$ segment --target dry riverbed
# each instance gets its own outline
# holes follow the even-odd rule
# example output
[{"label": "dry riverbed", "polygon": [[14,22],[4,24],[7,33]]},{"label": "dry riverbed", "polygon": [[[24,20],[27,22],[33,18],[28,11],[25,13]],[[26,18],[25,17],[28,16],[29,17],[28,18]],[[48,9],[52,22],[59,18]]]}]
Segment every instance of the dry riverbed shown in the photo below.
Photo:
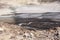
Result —
[{"label": "dry riverbed", "polygon": [[41,29],[37,30],[39,29],[30,29],[32,30],[28,29],[22,27],[24,26],[19,26],[14,24],[2,23],[1,21],[0,26],[0,40],[60,40],[60,30],[59,32],[60,28],[60,27],[58,27],[51,29],[44,29],[46,30]]}]

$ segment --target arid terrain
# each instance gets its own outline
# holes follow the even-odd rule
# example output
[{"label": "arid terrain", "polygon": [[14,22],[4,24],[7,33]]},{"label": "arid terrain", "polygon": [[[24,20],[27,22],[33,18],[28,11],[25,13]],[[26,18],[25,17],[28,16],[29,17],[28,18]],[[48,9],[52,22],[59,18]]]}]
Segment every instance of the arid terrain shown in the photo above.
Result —
[{"label": "arid terrain", "polygon": [[[0,40],[60,40],[60,21],[59,23],[60,19],[60,12],[59,14],[60,10],[60,0],[0,0]],[[43,19],[42,21],[39,19],[34,19],[34,18],[38,17],[36,18],[43,18],[41,17],[45,18],[50,18],[54,21],[50,21],[48,20],[48,22],[44,22],[47,21],[47,20],[44,21]],[[34,15],[30,14],[25,14],[26,13],[39,13],[37,14],[32,14]],[[46,13],[46,11],[48,15],[46,16],[45,14],[42,13]],[[56,20],[56,18],[58,22],[57,23],[55,22]],[[49,12],[53,12],[55,13],[50,13],[49,15]],[[44,14],[42,16],[40,14],[40,13]],[[19,13],[20,13],[22,14],[20,15]],[[34,17],[33,18],[33,19],[30,18]],[[17,15],[18,13],[18,16],[15,15]],[[21,13],[25,13],[23,14]]]},{"label": "arid terrain", "polygon": [[[28,26],[20,26],[13,24],[4,23],[0,22],[0,40],[60,40],[60,27],[59,26],[49,29],[51,28],[47,29],[42,28],[41,30],[41,28],[39,29],[33,28],[35,27],[31,28],[28,28]],[[51,27],[53,27],[52,25]]]},{"label": "arid terrain", "polygon": [[32,5],[30,4],[40,5],[42,3],[49,3],[56,2],[60,2],[60,0],[0,0],[0,3],[4,3],[14,5]]},{"label": "arid terrain", "polygon": [[[32,0],[34,1],[30,0],[0,0],[0,15],[7,14],[22,13],[36,13],[49,12],[59,12],[60,10],[60,1],[58,0],[52,0],[48,1],[50,0],[46,0],[46,2],[40,2],[40,0]],[[51,1],[52,1],[53,2],[49,2]],[[43,1],[45,0],[41,0]],[[3,10],[3,11],[2,12],[2,10]]]}]

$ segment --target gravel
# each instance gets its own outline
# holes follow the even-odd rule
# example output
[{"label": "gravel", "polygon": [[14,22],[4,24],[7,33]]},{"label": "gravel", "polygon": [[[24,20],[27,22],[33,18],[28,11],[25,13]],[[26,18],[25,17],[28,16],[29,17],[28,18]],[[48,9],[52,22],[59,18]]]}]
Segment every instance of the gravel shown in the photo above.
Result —
[{"label": "gravel", "polygon": [[60,28],[60,27],[57,27],[53,29],[49,29],[45,30],[47,29],[43,30],[44,29],[40,30],[42,29],[38,30],[36,29],[32,30],[34,29],[31,30],[24,28],[21,26],[16,25],[14,24],[2,23],[1,21],[0,26],[0,40],[60,40],[60,30],[59,32]]}]

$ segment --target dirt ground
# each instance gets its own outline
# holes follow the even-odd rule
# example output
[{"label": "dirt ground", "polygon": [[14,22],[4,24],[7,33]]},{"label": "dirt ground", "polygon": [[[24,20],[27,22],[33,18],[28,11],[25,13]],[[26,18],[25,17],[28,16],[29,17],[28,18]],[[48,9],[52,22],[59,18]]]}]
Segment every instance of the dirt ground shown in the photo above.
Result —
[{"label": "dirt ground", "polygon": [[52,28],[54,29],[38,29],[40,30],[36,29],[33,29],[25,28],[26,26],[25,27],[16,25],[14,24],[2,23],[1,21],[0,26],[0,40],[60,40],[60,27]]}]

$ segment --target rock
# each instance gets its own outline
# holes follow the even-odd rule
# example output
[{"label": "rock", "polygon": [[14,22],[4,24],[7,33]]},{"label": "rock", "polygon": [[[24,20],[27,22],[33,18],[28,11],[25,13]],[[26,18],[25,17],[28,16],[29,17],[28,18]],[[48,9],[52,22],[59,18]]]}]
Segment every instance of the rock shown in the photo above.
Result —
[{"label": "rock", "polygon": [[25,33],[23,37],[30,38],[32,36],[28,33]]},{"label": "rock", "polygon": [[2,28],[0,28],[0,31],[4,31],[4,29]]}]

